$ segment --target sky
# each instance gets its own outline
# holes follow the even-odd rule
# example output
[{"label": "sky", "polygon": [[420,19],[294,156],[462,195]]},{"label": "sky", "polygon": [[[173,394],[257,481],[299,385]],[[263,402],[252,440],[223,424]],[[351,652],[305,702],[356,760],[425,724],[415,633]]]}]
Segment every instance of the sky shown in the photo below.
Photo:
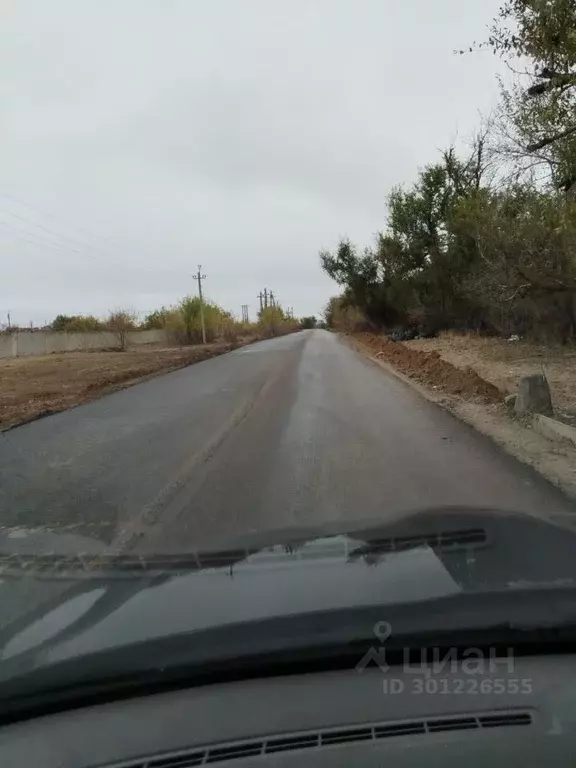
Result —
[{"label": "sky", "polygon": [[463,143],[498,100],[497,62],[488,51],[456,56],[452,51],[482,39],[500,0],[206,0],[0,0],[0,322],[45,324],[59,313],[104,315],[120,306],[143,314],[196,292],[193,274],[202,263],[205,294],[239,316],[245,303],[253,320],[260,290],[267,286],[296,315],[318,314],[337,288],[319,268],[318,250],[334,246],[344,234],[363,247],[386,225],[386,196],[394,185],[413,182],[420,167],[436,160],[439,149],[454,141]]}]

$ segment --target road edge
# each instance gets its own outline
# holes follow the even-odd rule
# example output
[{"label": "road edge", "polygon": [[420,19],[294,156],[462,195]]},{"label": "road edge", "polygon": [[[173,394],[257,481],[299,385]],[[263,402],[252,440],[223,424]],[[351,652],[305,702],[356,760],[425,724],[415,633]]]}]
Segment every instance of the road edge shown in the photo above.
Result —
[{"label": "road edge", "polygon": [[193,366],[235,351],[240,348],[268,340],[265,338],[252,338],[245,341],[229,342],[234,345],[229,349],[218,351],[202,359],[181,362],[143,375],[117,382],[104,385],[100,388],[86,392],[84,398],[75,403],[66,404],[61,407],[48,408],[10,424],[0,427],[0,435],[11,431],[15,429],[35,422],[56,414],[65,412],[96,401],[104,397],[129,388],[155,378]]},{"label": "road edge", "polygon": [[488,437],[507,453],[523,463],[531,467],[572,499],[576,501],[576,448],[565,444],[554,443],[534,429],[531,423],[511,418],[504,404],[488,405],[430,389],[399,371],[389,363],[375,356],[372,350],[354,337],[344,334],[338,334],[342,340],[382,370],[393,376],[426,400],[442,408],[480,433]]}]

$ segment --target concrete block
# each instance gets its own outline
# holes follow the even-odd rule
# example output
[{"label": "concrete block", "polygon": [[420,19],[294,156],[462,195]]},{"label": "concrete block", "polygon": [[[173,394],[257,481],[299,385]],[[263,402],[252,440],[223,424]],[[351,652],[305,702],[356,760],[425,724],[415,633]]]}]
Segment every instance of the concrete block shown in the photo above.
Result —
[{"label": "concrete block", "polygon": [[518,392],[514,408],[516,415],[524,415],[528,413],[537,413],[551,416],[553,412],[550,391],[548,383],[544,375],[540,374],[536,374],[522,377],[519,382]]},{"label": "concrete block", "polygon": [[572,442],[576,447],[576,428],[563,423],[559,421],[540,414],[535,414],[533,421],[533,426],[539,433],[550,439],[561,441],[566,440]]}]

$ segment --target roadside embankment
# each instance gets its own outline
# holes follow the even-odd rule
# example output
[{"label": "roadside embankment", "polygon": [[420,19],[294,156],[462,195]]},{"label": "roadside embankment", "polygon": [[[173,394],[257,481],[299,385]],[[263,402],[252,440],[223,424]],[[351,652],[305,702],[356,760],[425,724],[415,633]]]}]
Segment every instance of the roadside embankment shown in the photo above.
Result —
[{"label": "roadside embankment", "polygon": [[427,351],[411,347],[402,342],[394,342],[383,336],[365,333],[356,335],[356,339],[374,352],[375,356],[384,359],[404,374],[448,394],[457,395],[471,395],[482,399],[487,402],[500,402],[504,396],[495,385],[479,376],[471,367],[458,367],[443,358],[438,350]]}]

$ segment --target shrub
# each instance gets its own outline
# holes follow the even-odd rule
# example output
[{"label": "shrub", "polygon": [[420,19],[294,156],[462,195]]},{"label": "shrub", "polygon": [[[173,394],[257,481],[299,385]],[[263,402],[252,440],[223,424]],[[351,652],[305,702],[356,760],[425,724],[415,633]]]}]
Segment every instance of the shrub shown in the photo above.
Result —
[{"label": "shrub", "polygon": [[147,330],[154,330],[167,328],[170,316],[174,310],[167,308],[163,306],[160,310],[155,310],[147,315],[142,325],[142,329]]},{"label": "shrub", "polygon": [[104,329],[104,324],[96,317],[89,315],[85,316],[79,315],[67,316],[69,315],[59,314],[54,319],[50,325],[51,330],[56,331],[81,332],[100,331]]}]

